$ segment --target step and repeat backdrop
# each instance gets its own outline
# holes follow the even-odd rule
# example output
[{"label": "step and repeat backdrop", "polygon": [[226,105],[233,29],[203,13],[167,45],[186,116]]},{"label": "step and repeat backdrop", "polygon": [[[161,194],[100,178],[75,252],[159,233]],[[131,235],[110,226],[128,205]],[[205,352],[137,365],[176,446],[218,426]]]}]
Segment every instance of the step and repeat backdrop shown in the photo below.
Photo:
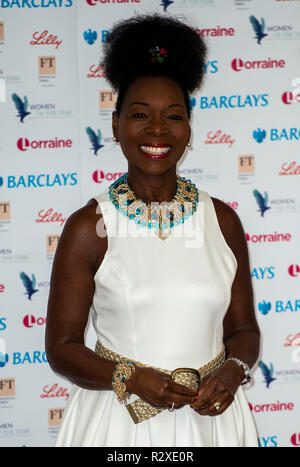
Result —
[{"label": "step and repeat backdrop", "polygon": [[[191,179],[201,189],[229,204],[241,218],[248,242],[257,317],[262,333],[262,349],[254,373],[254,383],[246,392],[256,423],[261,447],[300,446],[300,288],[300,228],[300,152],[300,0],[0,0],[0,446],[53,446],[72,384],[49,369],[45,352],[44,339],[49,282],[55,249],[67,217],[127,171],[126,160],[112,138],[111,119],[116,97],[106,81],[101,63],[102,47],[114,22],[140,13],[154,12],[188,18],[207,42],[209,50],[202,91],[191,97],[193,135],[191,148],[178,165],[178,174]],[[87,345],[95,345],[93,331],[87,331]]]}]

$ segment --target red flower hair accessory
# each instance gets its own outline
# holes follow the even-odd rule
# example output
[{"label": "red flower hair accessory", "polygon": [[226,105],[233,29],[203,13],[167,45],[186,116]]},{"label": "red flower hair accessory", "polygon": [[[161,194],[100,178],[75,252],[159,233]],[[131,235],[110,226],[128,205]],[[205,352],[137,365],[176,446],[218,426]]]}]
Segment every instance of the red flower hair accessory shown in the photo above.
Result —
[{"label": "red flower hair accessory", "polygon": [[152,47],[149,51],[151,56],[151,62],[156,63],[163,63],[165,58],[167,57],[167,52],[165,48],[161,48],[157,46],[153,48]]}]

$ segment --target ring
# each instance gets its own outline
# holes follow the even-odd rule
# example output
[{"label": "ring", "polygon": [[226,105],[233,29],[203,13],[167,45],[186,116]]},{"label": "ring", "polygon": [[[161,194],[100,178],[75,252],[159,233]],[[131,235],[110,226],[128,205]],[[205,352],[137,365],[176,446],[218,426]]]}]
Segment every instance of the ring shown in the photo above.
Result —
[{"label": "ring", "polygon": [[218,411],[220,408],[222,404],[218,402],[216,402],[213,404],[216,410]]},{"label": "ring", "polygon": [[173,402],[172,401],[172,405],[169,409],[168,407],[168,411],[173,411],[174,409],[175,403]]}]

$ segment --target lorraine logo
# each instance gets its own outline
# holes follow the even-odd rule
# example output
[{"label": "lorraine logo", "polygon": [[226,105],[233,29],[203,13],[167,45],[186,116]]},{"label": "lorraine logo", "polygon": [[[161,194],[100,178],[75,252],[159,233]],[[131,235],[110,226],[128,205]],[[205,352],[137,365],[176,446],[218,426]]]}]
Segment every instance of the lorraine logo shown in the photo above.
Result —
[{"label": "lorraine logo", "polygon": [[271,383],[277,379],[273,377],[274,373],[274,367],[272,363],[270,363],[270,367],[267,366],[263,361],[259,361],[259,366],[262,372],[265,379],[264,382],[265,383],[267,388],[269,388]]},{"label": "lorraine logo", "polygon": [[20,118],[20,122],[24,123],[24,118],[30,114],[32,113],[30,112],[28,112],[28,101],[27,96],[24,96],[24,100],[23,100],[15,93],[11,96],[16,108],[18,112],[17,118],[18,117]]},{"label": "lorraine logo", "polygon": [[160,6],[164,7],[163,8],[163,12],[164,11],[166,12],[168,7],[173,3],[175,2],[171,0],[162,0]]},{"label": "lorraine logo", "polygon": [[294,433],[291,437],[291,443],[295,446],[300,446],[300,433]]},{"label": "lorraine logo", "polygon": [[28,297],[29,300],[31,300],[32,295],[38,291],[38,289],[35,289],[36,285],[36,278],[34,274],[32,274],[31,280],[28,275],[21,271],[20,276],[26,291],[25,293]]},{"label": "lorraine logo", "polygon": [[260,46],[261,44],[261,40],[269,34],[264,33],[265,29],[265,23],[264,18],[261,18],[261,22],[259,22],[253,15],[249,17],[250,22],[255,33],[255,37],[257,40],[257,42]]},{"label": "lorraine logo", "polygon": [[4,367],[7,364],[8,360],[8,355],[6,352],[6,343],[4,339],[0,338],[0,368]]},{"label": "lorraine logo", "polygon": [[91,151],[92,150],[94,151],[94,155],[98,155],[98,150],[105,146],[102,143],[101,145],[102,137],[100,129],[97,130],[97,135],[95,132],[91,127],[87,127],[86,130],[86,132],[92,145]]},{"label": "lorraine logo", "polygon": [[84,30],[83,36],[84,40],[90,45],[94,44],[97,39],[97,32],[90,29],[89,29],[85,31]]},{"label": "lorraine logo", "polygon": [[300,275],[300,266],[296,264],[293,264],[288,267],[288,272],[291,277],[296,277]]},{"label": "lorraine logo", "polygon": [[266,131],[259,128],[256,130],[254,130],[252,134],[254,139],[258,142],[256,143],[262,143],[266,137]]},{"label": "lorraine logo", "polygon": [[259,212],[260,212],[262,217],[264,217],[264,213],[268,210],[272,208],[268,206],[267,207],[268,201],[268,195],[265,191],[264,193],[264,197],[258,190],[254,190],[253,193],[259,208]]},{"label": "lorraine logo", "polygon": [[264,300],[260,302],[259,301],[258,308],[262,315],[267,315],[271,309],[271,303]]}]

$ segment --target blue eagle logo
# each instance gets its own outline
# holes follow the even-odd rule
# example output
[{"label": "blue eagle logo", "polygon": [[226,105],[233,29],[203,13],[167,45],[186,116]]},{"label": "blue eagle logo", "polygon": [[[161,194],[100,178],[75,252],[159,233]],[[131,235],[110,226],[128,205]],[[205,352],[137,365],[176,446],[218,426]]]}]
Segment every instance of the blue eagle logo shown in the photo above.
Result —
[{"label": "blue eagle logo", "polygon": [[31,280],[28,275],[23,272],[21,272],[20,275],[20,277],[26,290],[25,294],[27,295],[29,300],[31,300],[32,295],[37,292],[38,292],[38,289],[35,289],[36,285],[36,278],[34,274],[32,274]]},{"label": "blue eagle logo", "polygon": [[267,315],[271,309],[271,303],[264,300],[261,302],[259,302],[258,307],[259,311],[263,314],[261,315]]},{"label": "blue eagle logo", "polygon": [[28,112],[28,100],[26,96],[24,96],[24,101],[15,93],[11,96],[16,108],[18,112],[18,115],[17,115],[20,119],[21,122],[24,123],[24,118],[30,114],[32,113],[30,112]]},{"label": "blue eagle logo", "polygon": [[262,143],[266,137],[266,131],[259,128],[256,130],[254,130],[252,134],[254,139],[258,142],[256,143]]},{"label": "blue eagle logo", "polygon": [[175,2],[171,0],[162,0],[162,4],[161,2],[160,6],[163,6],[163,10],[166,12],[168,7],[173,3]]},{"label": "blue eagle logo", "polygon": [[258,190],[255,190],[254,189],[253,194],[259,207],[259,211],[260,211],[262,217],[264,217],[264,213],[272,207],[267,206],[268,202],[268,195],[265,191],[264,193],[264,197]]},{"label": "blue eagle logo", "polygon": [[258,44],[261,44],[261,40],[266,36],[269,34],[264,33],[265,29],[265,22],[263,18],[261,18],[261,24],[253,15],[249,17],[250,22],[253,28],[256,35],[255,36],[256,39]]},{"label": "blue eagle logo", "polygon": [[269,388],[270,384],[274,381],[277,379],[273,377],[274,373],[274,367],[272,363],[270,363],[270,367],[268,369],[268,367],[264,362],[260,361],[259,362],[259,367],[261,370],[265,379],[264,382],[265,384],[266,382],[266,387]]},{"label": "blue eagle logo", "polygon": [[100,129],[98,129],[97,134],[94,131],[91,127],[87,127],[86,130],[87,134],[92,145],[92,148],[90,148],[94,151],[94,155],[97,155],[98,150],[105,146],[102,144],[101,143],[102,137]]},{"label": "blue eagle logo", "polygon": [[97,32],[90,29],[86,30],[88,31],[84,31],[83,36],[85,41],[90,45],[94,44],[94,43],[97,39]]}]

